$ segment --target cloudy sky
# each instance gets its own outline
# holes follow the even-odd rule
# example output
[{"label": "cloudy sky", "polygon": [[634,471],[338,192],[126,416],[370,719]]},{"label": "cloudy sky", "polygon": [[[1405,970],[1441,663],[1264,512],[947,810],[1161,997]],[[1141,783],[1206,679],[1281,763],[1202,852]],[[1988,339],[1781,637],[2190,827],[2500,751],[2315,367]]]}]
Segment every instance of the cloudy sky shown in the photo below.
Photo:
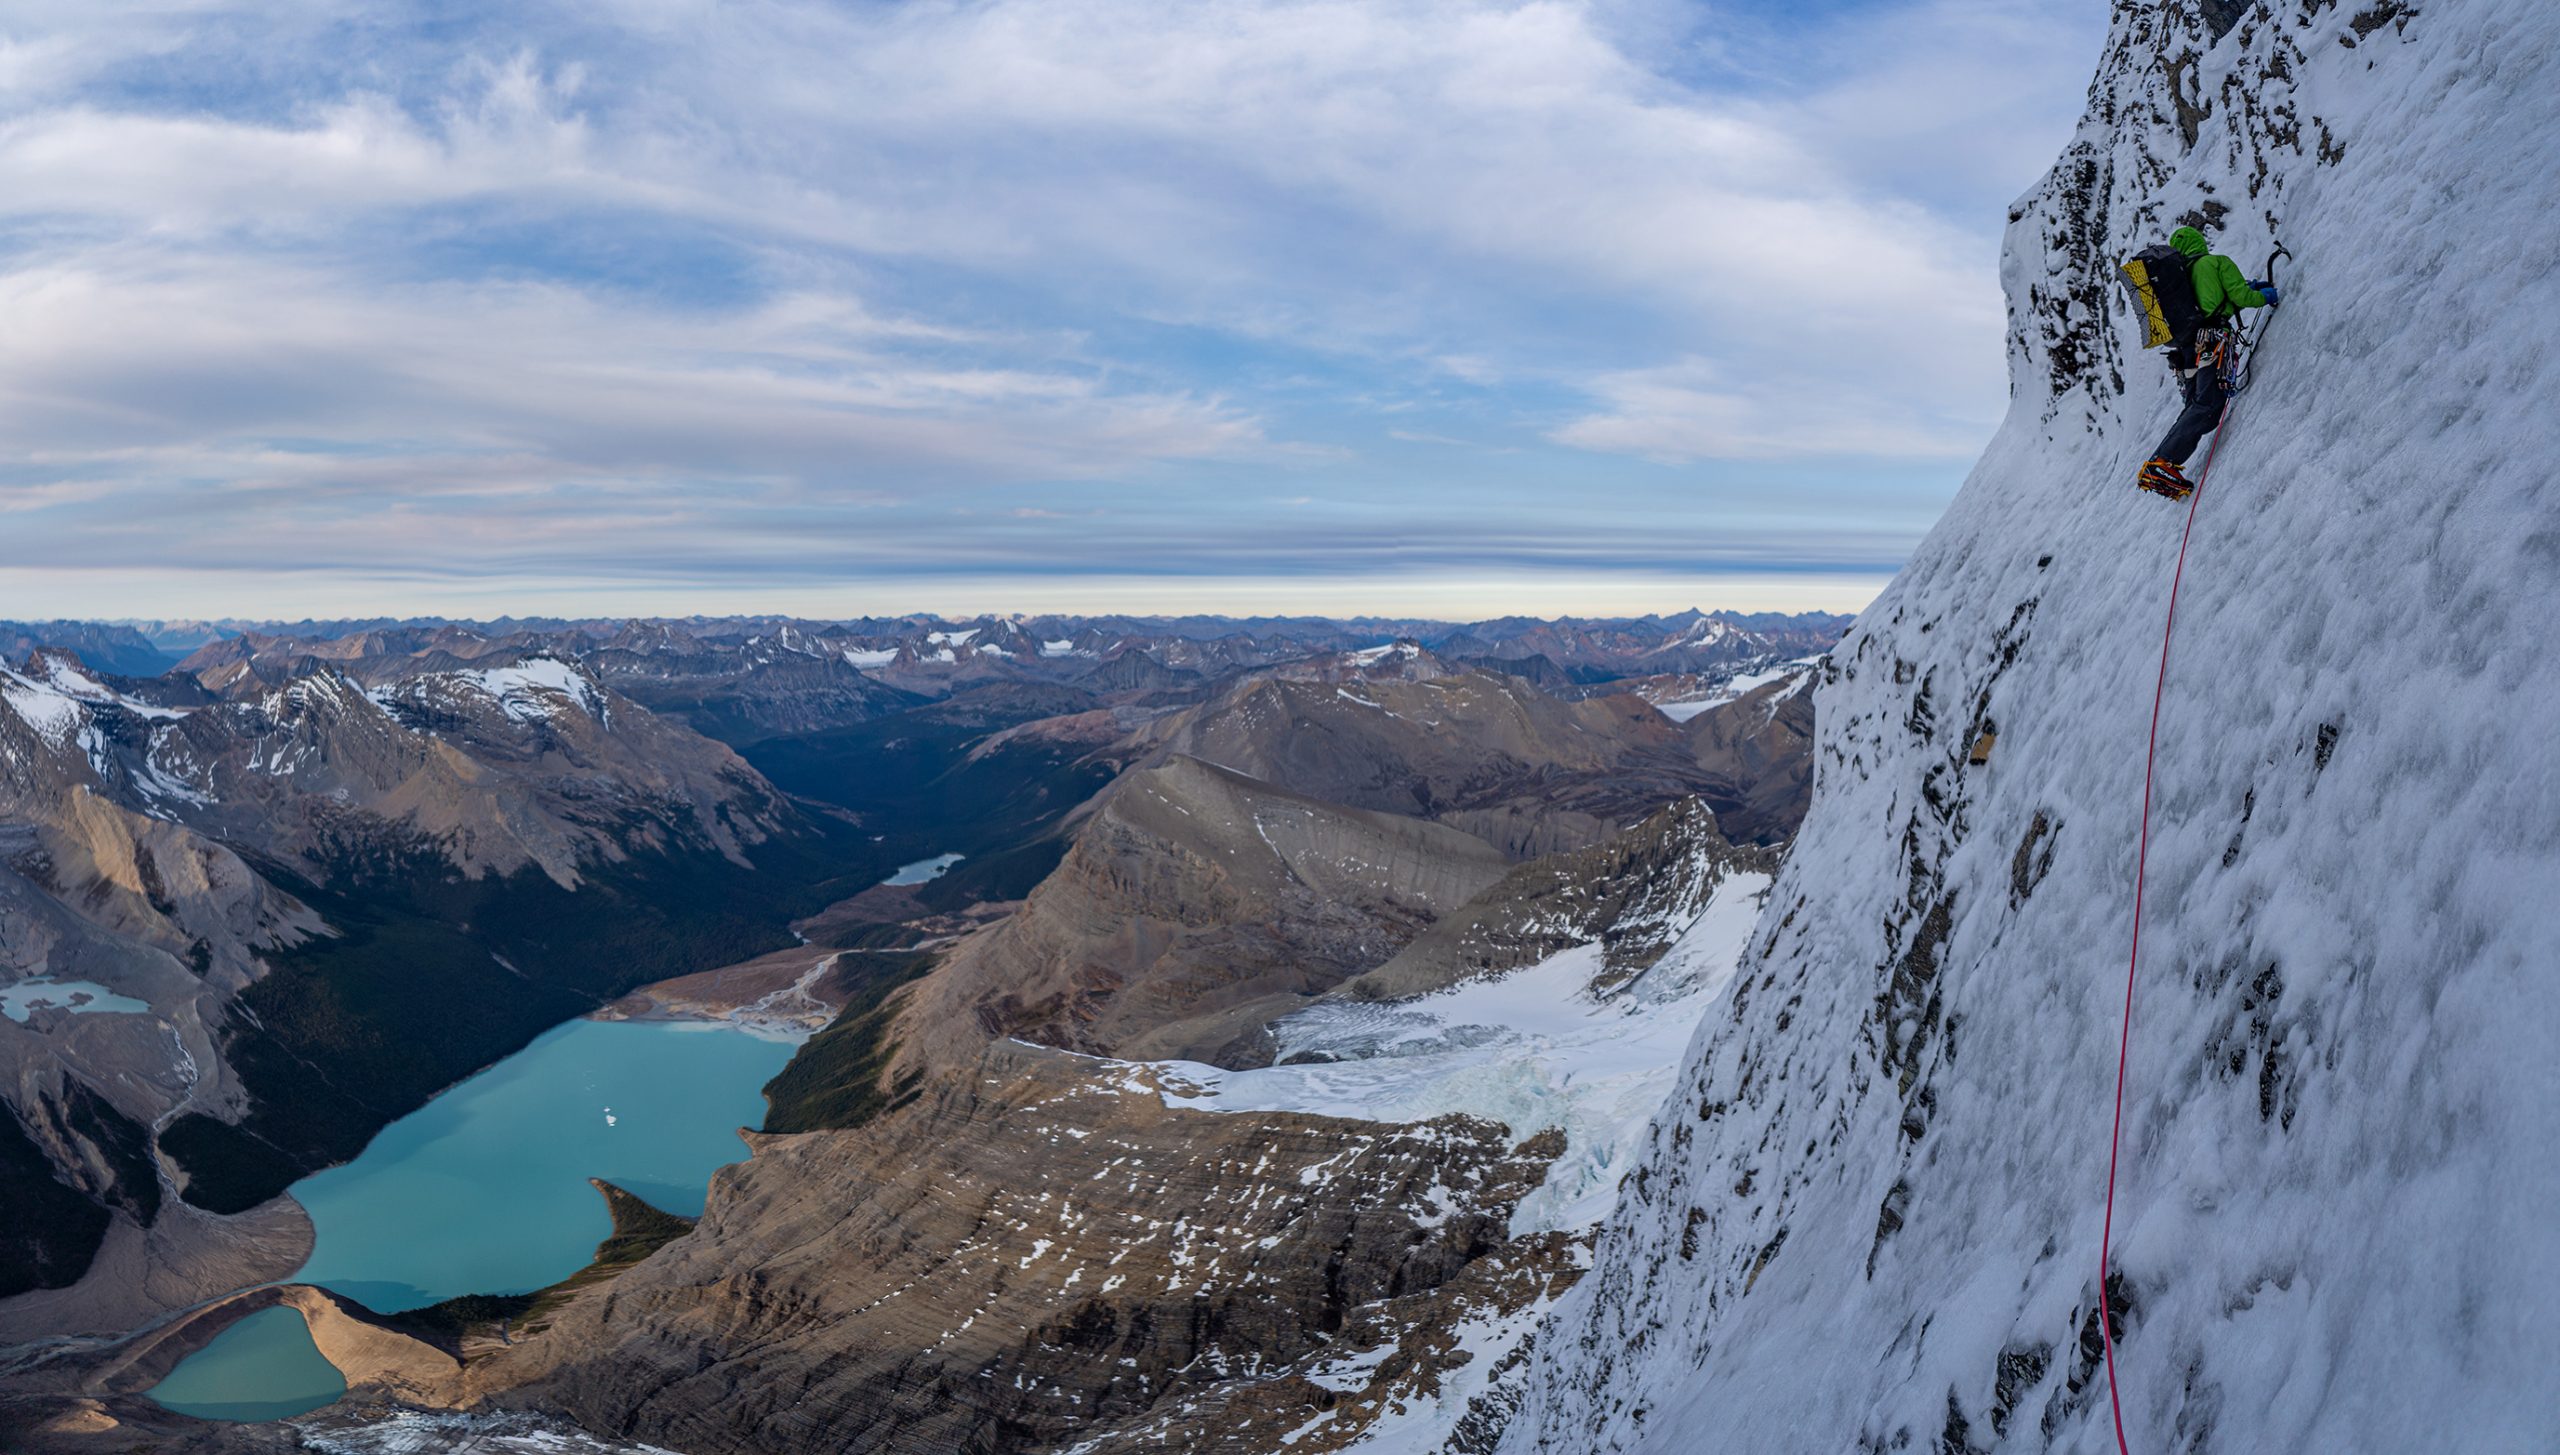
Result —
[{"label": "cloudy sky", "polygon": [[1995,256],[2006,203],[2035,181],[2075,119],[2104,24],[2104,0],[594,0],[13,1],[0,9],[0,617],[542,611],[1162,609],[1492,612],[1859,605],[1942,508],[2006,403]]}]

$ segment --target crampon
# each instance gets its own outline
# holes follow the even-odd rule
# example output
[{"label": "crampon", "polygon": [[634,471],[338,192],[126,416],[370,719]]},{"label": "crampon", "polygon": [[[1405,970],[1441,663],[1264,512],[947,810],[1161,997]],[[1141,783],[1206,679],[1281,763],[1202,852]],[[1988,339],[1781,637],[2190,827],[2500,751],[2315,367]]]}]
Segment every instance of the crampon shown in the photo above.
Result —
[{"label": "crampon", "polygon": [[2162,459],[2152,459],[2139,472],[2137,483],[2140,489],[2165,496],[2173,501],[2182,501],[2192,494],[2195,488],[2194,482],[2187,478],[2177,465]]}]

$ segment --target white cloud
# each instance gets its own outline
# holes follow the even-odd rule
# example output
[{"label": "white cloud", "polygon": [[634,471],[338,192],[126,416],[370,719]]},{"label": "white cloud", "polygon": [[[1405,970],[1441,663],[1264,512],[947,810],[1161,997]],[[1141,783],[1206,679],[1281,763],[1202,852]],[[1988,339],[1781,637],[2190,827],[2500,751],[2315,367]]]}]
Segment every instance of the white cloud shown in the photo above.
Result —
[{"label": "white cloud", "polygon": [[746,313],[703,317],[624,311],[574,289],[534,284],[436,284],[387,289],[313,270],[229,259],[102,268],[97,259],[1,274],[0,435],[59,466],[89,453],[197,446],[215,468],[246,439],[292,436],[363,454],[517,452],[571,477],[601,469],[769,474],[813,480],[855,469],[953,472],[979,478],[1107,473],[1153,460],[1251,452],[1261,441],[1257,424],[1211,398],[1109,391],[1088,373],[946,364],[902,351],[917,331],[876,321],[858,302],[820,295],[784,296]]},{"label": "white cloud", "polygon": [[1963,459],[1978,451],[1983,433],[1977,418],[1940,418],[1892,397],[1839,395],[1816,378],[1789,390],[1758,380],[1737,386],[1730,368],[1694,357],[1664,367],[1606,374],[1589,383],[1605,409],[1552,431],[1549,438],[1577,448],[1634,455],[1661,463],[1682,464],[1704,459],[1775,460],[1808,456],[1878,456],[1902,459]]},{"label": "white cloud", "polygon": [[[2001,401],[1991,205],[1957,214],[1944,198],[2026,176],[2049,94],[1995,83],[2006,58],[2036,65],[2074,31],[2028,0],[1910,0],[1806,41],[1795,71],[1737,91],[1674,72],[1701,23],[1665,0],[1237,0],[918,0],[894,6],[656,0],[607,8],[491,8],[459,40],[403,9],[335,0],[172,0],[148,10],[29,0],[0,27],[0,496],[22,526],[0,556],[176,565],[288,555],[343,561],[396,535],[434,572],[497,571],[539,549],[674,573],[711,537],[736,561],[824,561],[847,511],[943,488],[1058,483],[1060,499],[981,513],[988,522],[1082,512],[1076,487],[1127,489],[1181,465],[1262,471],[1249,498],[1287,502],[1319,476],[1418,525],[1446,503],[1433,476],[1387,472],[1341,444],[1399,416],[1398,440],[1527,439],[1649,460],[1949,459],[1984,434]],[[884,559],[964,558],[978,538],[877,542]],[[1466,522],[1499,549],[1529,549],[1553,532],[1513,519]]]}]

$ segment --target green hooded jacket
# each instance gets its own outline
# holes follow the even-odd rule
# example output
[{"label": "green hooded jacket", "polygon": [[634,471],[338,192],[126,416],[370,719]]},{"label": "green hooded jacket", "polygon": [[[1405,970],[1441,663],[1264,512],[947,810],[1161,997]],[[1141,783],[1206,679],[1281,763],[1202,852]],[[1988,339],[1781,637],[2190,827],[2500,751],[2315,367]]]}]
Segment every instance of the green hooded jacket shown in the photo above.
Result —
[{"label": "green hooded jacket", "polygon": [[2181,227],[2171,234],[2170,245],[2192,262],[2192,279],[2199,307],[2208,322],[2224,322],[2242,309],[2266,306],[2267,300],[2251,286],[2236,263],[2226,256],[2211,252],[2205,236],[2194,227]]}]

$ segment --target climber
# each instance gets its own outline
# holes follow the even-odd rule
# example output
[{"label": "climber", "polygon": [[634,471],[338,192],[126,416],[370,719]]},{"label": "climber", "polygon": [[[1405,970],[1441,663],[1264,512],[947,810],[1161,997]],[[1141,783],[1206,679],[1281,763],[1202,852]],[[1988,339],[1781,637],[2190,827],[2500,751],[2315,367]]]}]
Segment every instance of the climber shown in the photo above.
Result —
[{"label": "climber", "polygon": [[2205,236],[2193,226],[2182,226],[2171,235],[2170,246],[2189,263],[2186,270],[2193,287],[2196,324],[2190,336],[2172,339],[2168,362],[2181,378],[2185,407],[2138,476],[2139,487],[2178,500],[2184,500],[2195,488],[2181,468],[2205,436],[2217,427],[2230,394],[2230,372],[2237,317],[2242,309],[2279,305],[2279,291],[2273,283],[2248,280],[2229,257],[2210,251]]}]

